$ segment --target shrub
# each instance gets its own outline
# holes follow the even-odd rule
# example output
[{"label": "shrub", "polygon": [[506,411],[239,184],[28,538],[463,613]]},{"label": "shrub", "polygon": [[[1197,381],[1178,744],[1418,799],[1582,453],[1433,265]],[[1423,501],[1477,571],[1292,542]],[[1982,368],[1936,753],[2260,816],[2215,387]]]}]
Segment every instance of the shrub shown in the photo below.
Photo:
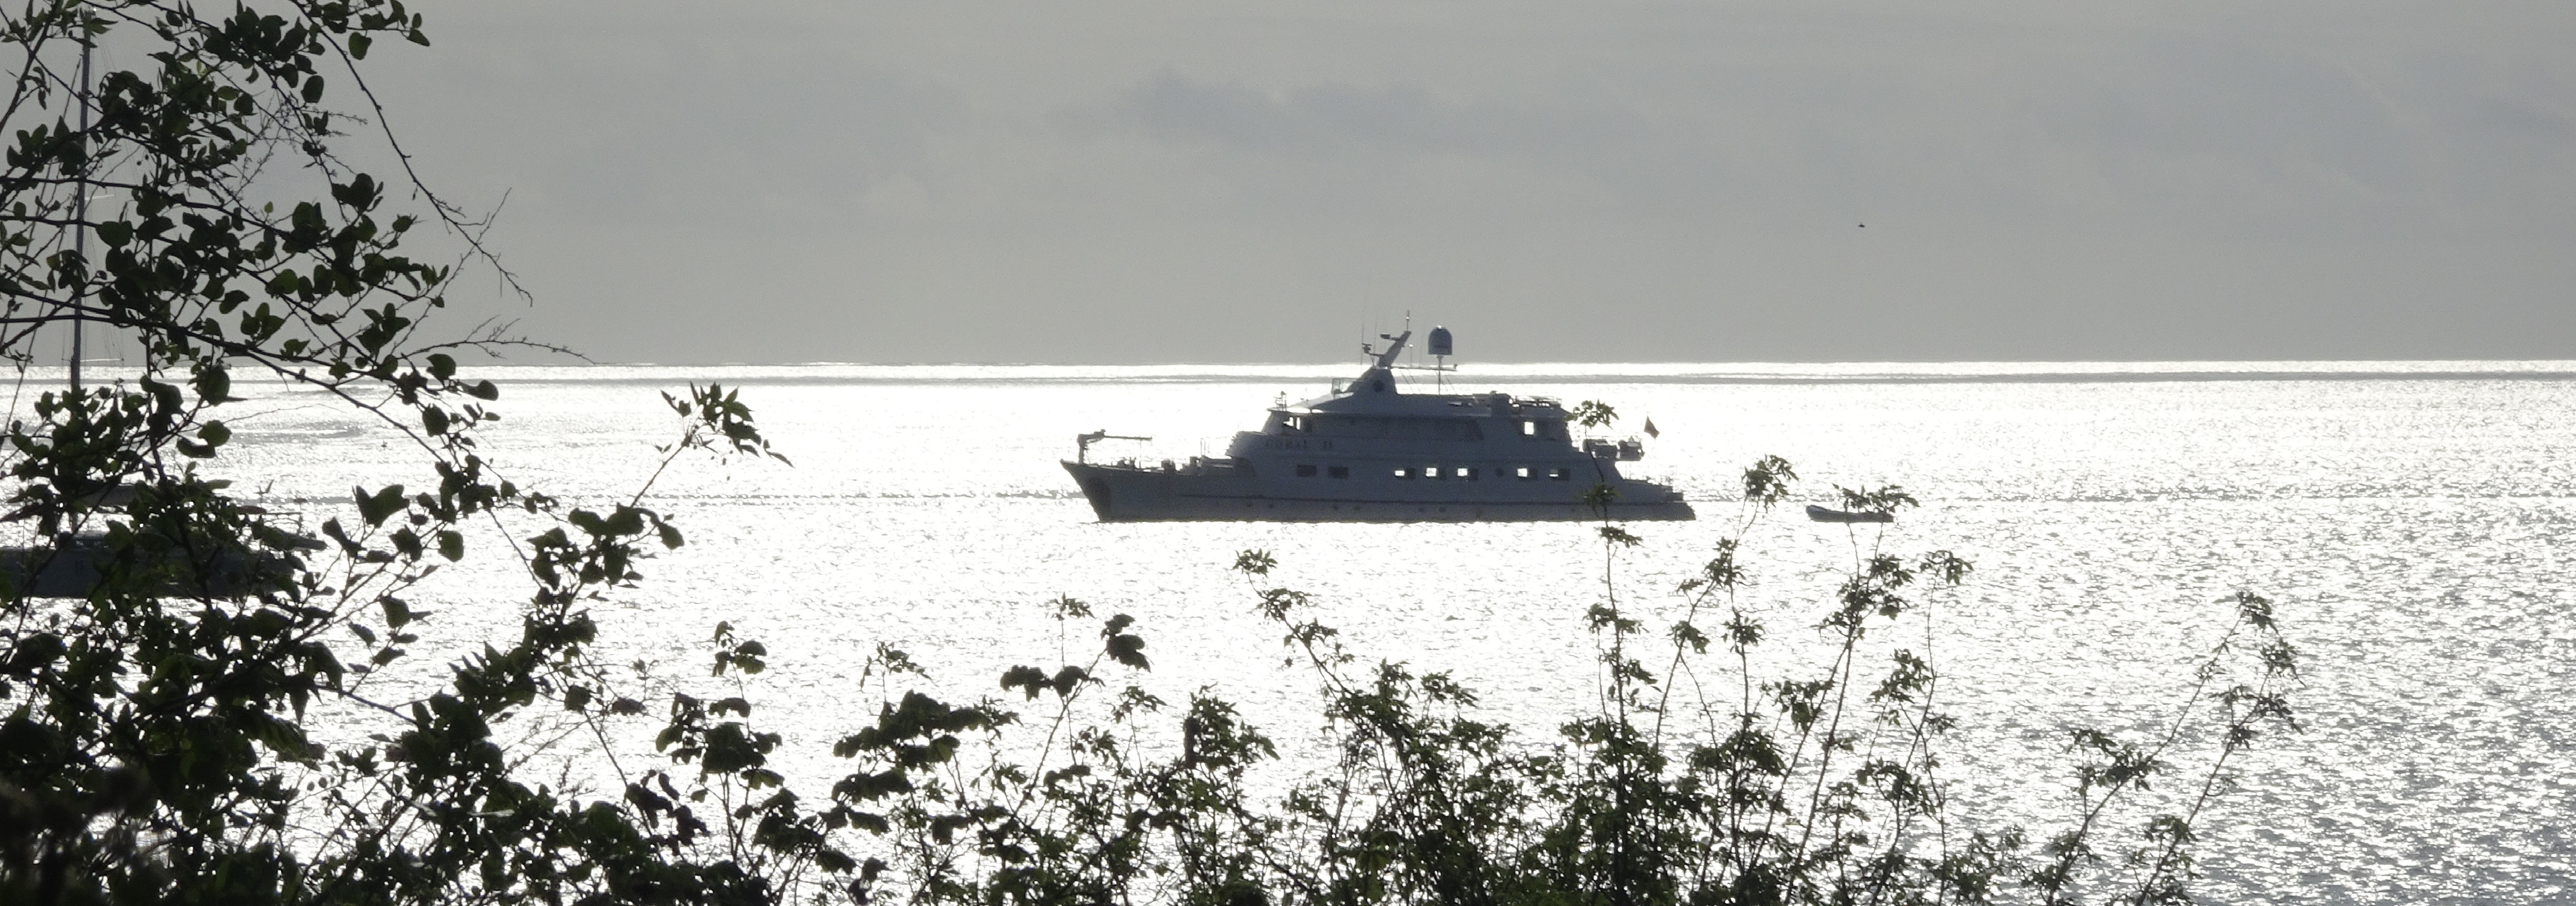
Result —
[{"label": "shrub", "polygon": [[[2073,730],[2075,811],[2067,828],[2032,847],[2024,832],[1952,816],[1938,757],[1952,721],[1936,707],[1940,678],[1930,650],[1863,643],[1922,619],[1972,568],[1946,551],[1903,558],[1877,550],[1877,528],[1856,528],[1855,559],[1813,627],[1830,643],[1825,664],[1758,676],[1751,653],[1773,633],[1737,601],[1751,569],[1740,538],[1795,479],[1789,464],[1772,457],[1746,471],[1746,517],[1695,577],[1681,585],[1683,619],[1651,631],[1619,598],[1615,556],[1642,541],[1617,525],[1599,526],[1607,580],[1586,621],[1601,643],[1601,704],[1542,743],[1476,718],[1476,695],[1444,674],[1358,658],[1333,628],[1309,619],[1306,593],[1261,584],[1278,565],[1266,552],[1246,551],[1235,561],[1262,617],[1279,627],[1292,663],[1313,675],[1336,757],[1312,772],[1279,763],[1276,747],[1223,700],[1203,690],[1172,720],[1155,697],[1100,674],[1110,664],[1143,671],[1142,643],[1123,614],[1102,622],[1100,650],[1086,664],[1012,667],[999,682],[1023,701],[1052,704],[1032,718],[995,699],[959,709],[911,691],[835,749],[859,765],[815,818],[820,829],[860,828],[845,846],[864,867],[848,891],[855,897],[964,902],[1697,903],[2180,902],[2192,874],[2192,831],[2227,775],[2230,758],[2291,718],[2284,692],[2295,679],[2294,654],[2273,625],[2269,602],[2251,593],[2234,596],[2235,625],[2195,671],[2180,715],[2151,740]],[[2181,775],[2197,786],[2180,811],[2156,815],[2132,836],[2111,833],[2104,818],[2159,778]],[[2216,730],[2215,752],[2186,776],[2177,745],[2196,727]],[[1732,675],[1714,698],[1671,682],[1706,661]],[[1255,773],[1286,774],[1285,795],[1261,802]],[[1891,509],[1912,499],[1890,488],[1856,493]],[[1066,598],[1054,604],[1058,619],[1090,618],[1089,607]],[[1007,732],[1027,718],[1045,725],[1043,735]]]}]

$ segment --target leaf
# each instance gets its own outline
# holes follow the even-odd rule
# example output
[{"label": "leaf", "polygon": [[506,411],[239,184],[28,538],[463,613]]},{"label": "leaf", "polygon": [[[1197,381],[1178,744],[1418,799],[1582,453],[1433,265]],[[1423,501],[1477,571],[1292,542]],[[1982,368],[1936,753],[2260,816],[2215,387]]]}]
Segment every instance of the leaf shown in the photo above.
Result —
[{"label": "leaf", "polygon": [[1244,550],[1239,552],[1233,568],[1252,576],[1265,576],[1277,565],[1274,557],[1265,550]]},{"label": "leaf", "polygon": [[1742,478],[1745,499],[1765,509],[1787,498],[1791,492],[1791,483],[1798,479],[1791,463],[1777,455],[1766,455],[1744,471]]},{"label": "leaf", "polygon": [[18,641],[6,667],[12,672],[29,673],[50,663],[61,656],[68,649],[60,637],[51,633],[37,633]]},{"label": "leaf", "polygon": [[229,429],[220,421],[208,421],[199,428],[198,436],[209,448],[221,446],[228,441],[231,435]]},{"label": "leaf", "polygon": [[1022,665],[1012,667],[1004,672],[1000,679],[1000,687],[1005,690],[1023,689],[1028,700],[1035,700],[1049,684],[1046,675],[1038,668]]},{"label": "leaf", "polygon": [[198,370],[192,382],[202,400],[211,405],[235,400],[229,394],[229,374],[221,365],[205,365]]},{"label": "leaf", "polygon": [[1061,697],[1070,696],[1083,681],[1090,679],[1090,675],[1083,668],[1072,665],[1066,665],[1053,677],[1049,684]]},{"label": "leaf", "polygon": [[389,517],[407,507],[408,501],[403,494],[403,485],[395,484],[386,487],[374,495],[369,495],[362,488],[353,488],[353,495],[363,520],[371,526],[379,526]]},{"label": "leaf", "polygon": [[604,527],[607,533],[614,536],[622,536],[640,534],[644,529],[643,512],[629,507],[621,506],[610,515],[604,523]]},{"label": "leaf", "polygon": [[184,406],[184,400],[175,386],[159,382],[148,377],[141,379],[141,385],[152,395],[159,414],[168,415],[176,415]]},{"label": "leaf", "polygon": [[1588,428],[1602,427],[1613,423],[1617,418],[1615,410],[1607,404],[1597,401],[1586,401],[1577,405],[1570,413],[1581,426]]},{"label": "leaf", "polygon": [[443,530],[437,533],[437,550],[442,557],[451,562],[460,560],[464,552],[464,540],[459,532]]},{"label": "leaf", "polygon": [[1150,662],[1142,652],[1145,643],[1138,635],[1120,634],[1109,638],[1106,645],[1107,653],[1118,663],[1139,670],[1150,670]]},{"label": "leaf", "polygon": [[352,58],[358,60],[364,60],[373,40],[367,35],[361,33],[349,35],[347,42],[347,48]]}]

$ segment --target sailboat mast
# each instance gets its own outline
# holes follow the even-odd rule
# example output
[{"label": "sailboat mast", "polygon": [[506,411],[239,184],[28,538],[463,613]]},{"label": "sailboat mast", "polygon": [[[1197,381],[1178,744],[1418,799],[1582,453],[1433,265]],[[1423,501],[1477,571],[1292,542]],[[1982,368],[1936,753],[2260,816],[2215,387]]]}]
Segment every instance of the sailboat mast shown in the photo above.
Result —
[{"label": "sailboat mast", "polygon": [[76,177],[74,207],[75,251],[82,270],[72,296],[72,331],[69,364],[69,386],[73,397],[81,396],[84,315],[82,306],[85,300],[89,266],[86,255],[86,241],[89,229],[87,221],[88,184],[87,175],[90,164],[87,148],[91,126],[90,100],[92,48],[85,37],[82,49],[76,102],[79,106],[80,139],[84,147]]}]

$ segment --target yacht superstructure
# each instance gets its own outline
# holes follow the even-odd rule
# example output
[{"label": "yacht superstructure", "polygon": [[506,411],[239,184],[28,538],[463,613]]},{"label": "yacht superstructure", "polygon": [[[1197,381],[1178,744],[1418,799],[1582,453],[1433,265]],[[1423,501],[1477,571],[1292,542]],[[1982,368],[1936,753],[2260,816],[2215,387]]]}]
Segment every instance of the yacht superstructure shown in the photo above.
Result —
[{"label": "yacht superstructure", "polygon": [[[1326,396],[1271,408],[1260,431],[1237,432],[1223,457],[1194,457],[1186,461],[1091,463],[1088,447],[1107,432],[1083,435],[1077,459],[1063,462],[1102,521],[1387,521],[1688,520],[1696,515],[1673,487],[1621,476],[1618,464],[1643,458],[1643,441],[1584,438],[1579,444],[1569,428],[1570,412],[1555,399],[1497,394],[1406,394],[1397,389],[1396,362],[1413,332],[1392,335],[1383,353],[1363,347],[1371,363],[1357,379],[1338,381]],[[1432,351],[1448,354],[1448,331],[1433,330]]]}]

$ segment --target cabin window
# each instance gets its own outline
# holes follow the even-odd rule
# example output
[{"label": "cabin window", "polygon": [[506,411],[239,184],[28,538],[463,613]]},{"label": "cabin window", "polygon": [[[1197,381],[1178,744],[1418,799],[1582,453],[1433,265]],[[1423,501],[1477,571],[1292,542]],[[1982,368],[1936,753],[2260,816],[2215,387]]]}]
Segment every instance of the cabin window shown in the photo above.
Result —
[{"label": "cabin window", "polygon": [[1350,475],[1349,466],[1330,466],[1328,472],[1329,478],[1340,479],[1347,479]]},{"label": "cabin window", "polygon": [[1518,466],[1512,470],[1515,477],[1521,480],[1534,480],[1538,477],[1537,472],[1533,467],[1527,466]]},{"label": "cabin window", "polygon": [[1313,428],[1304,416],[1287,416],[1284,423],[1288,431],[1312,433]]},{"label": "cabin window", "polygon": [[1525,436],[1535,436],[1536,432],[1536,422],[1532,420],[1520,420],[1521,433]]},{"label": "cabin window", "polygon": [[1403,467],[1397,467],[1392,470],[1393,477],[1400,479],[1411,479],[1415,477],[1413,470]]},{"label": "cabin window", "polygon": [[1557,481],[1565,481],[1571,479],[1571,469],[1566,467],[1555,467],[1549,470],[1549,479]]},{"label": "cabin window", "polygon": [[1425,466],[1423,472],[1425,477],[1433,479],[1444,479],[1449,477],[1440,466]]},{"label": "cabin window", "polygon": [[1317,466],[1313,464],[1297,464],[1295,467],[1295,474],[1299,477],[1314,477],[1317,473]]},{"label": "cabin window", "polygon": [[1464,467],[1457,470],[1459,477],[1469,481],[1474,481],[1479,480],[1479,475],[1480,469],[1473,467]]}]

